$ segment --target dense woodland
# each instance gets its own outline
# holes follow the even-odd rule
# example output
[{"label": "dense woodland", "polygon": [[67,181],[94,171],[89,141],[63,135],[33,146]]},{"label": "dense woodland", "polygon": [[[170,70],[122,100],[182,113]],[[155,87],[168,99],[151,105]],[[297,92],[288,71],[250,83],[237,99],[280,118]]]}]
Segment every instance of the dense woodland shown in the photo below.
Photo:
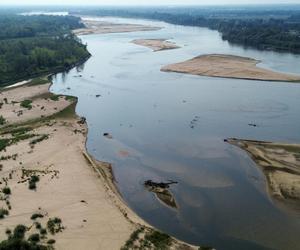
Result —
[{"label": "dense woodland", "polygon": [[71,29],[79,28],[83,26],[79,18],[68,16],[22,16],[12,14],[0,16],[0,86],[15,81],[36,76],[41,74],[45,74],[50,72],[59,71],[70,68],[75,64],[88,58],[90,54],[78,38],[71,33]]},{"label": "dense woodland", "polygon": [[75,12],[76,13],[97,15],[104,16],[115,16],[141,18],[151,19],[163,21],[174,24],[204,27],[220,31],[223,39],[233,43],[265,50],[281,51],[285,52],[300,53],[300,10],[299,6],[280,6],[276,8],[265,7],[261,7],[227,8],[223,7],[183,8],[123,8],[87,9]]}]

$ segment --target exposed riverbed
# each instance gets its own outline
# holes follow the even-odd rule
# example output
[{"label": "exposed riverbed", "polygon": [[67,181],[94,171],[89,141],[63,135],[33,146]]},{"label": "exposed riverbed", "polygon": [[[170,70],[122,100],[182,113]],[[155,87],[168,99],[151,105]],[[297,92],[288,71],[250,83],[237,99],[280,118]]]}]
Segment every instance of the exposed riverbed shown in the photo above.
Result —
[{"label": "exposed riverbed", "polygon": [[[209,245],[221,249],[297,249],[300,245],[300,218],[277,207],[269,197],[266,190],[265,177],[246,153],[235,147],[224,142],[224,138],[234,137],[261,140],[300,143],[300,85],[292,83],[267,82],[214,78],[162,72],[160,68],[165,65],[186,60],[202,54],[230,54],[252,58],[263,61],[259,66],[282,72],[300,73],[300,56],[260,51],[230,45],[222,39],[218,32],[202,28],[195,28],[171,25],[159,22],[105,18],[105,21],[146,24],[166,27],[155,31],[83,36],[82,41],[87,44],[92,57],[82,66],[53,78],[54,83],[51,90],[56,93],[78,96],[77,114],[87,117],[89,129],[87,145],[89,152],[98,159],[112,163],[118,187],[125,200],[134,211],[152,225],[180,239],[196,245]],[[173,209],[164,205],[141,184],[148,179],[160,181],[175,180],[179,183],[171,186],[170,190],[174,196],[178,209]],[[167,39],[181,47],[175,50],[167,50],[154,53],[149,49],[130,43],[133,39]],[[103,136],[104,132],[112,135],[112,139]],[[257,124],[256,128],[247,124]]]}]

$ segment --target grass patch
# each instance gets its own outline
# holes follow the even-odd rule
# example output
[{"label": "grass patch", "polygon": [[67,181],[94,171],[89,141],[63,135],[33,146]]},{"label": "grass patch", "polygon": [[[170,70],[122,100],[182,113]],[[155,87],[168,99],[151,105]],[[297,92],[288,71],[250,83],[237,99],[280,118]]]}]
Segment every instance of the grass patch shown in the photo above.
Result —
[{"label": "grass patch", "polygon": [[23,100],[20,104],[21,107],[29,109],[29,110],[32,109],[32,100],[30,100],[26,99],[28,100]]},{"label": "grass patch", "polygon": [[145,236],[145,240],[147,240],[153,244],[156,249],[167,249],[169,245],[170,247],[171,241],[171,237],[169,235],[156,231],[154,231],[149,234],[146,234]]},{"label": "grass patch", "polygon": [[33,79],[32,79],[28,85],[28,86],[32,86],[46,84],[50,82],[47,78],[48,77],[38,77]]},{"label": "grass patch", "polygon": [[59,101],[59,99],[60,95],[58,95],[52,94],[50,97],[51,100],[54,101]]},{"label": "grass patch", "polygon": [[10,145],[10,140],[8,139],[0,139],[0,151],[2,151],[6,149],[6,147]]},{"label": "grass patch", "polygon": [[38,143],[43,141],[44,140],[48,139],[49,137],[49,135],[45,134],[43,135],[42,135],[39,137],[35,139],[30,142],[30,145],[34,145]]}]

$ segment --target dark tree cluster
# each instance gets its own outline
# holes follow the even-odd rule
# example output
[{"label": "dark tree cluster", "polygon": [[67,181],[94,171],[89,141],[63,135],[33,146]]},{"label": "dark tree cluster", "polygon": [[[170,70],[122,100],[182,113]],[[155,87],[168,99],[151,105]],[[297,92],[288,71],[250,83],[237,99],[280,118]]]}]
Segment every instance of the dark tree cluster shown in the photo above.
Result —
[{"label": "dark tree cluster", "polygon": [[8,15],[0,18],[0,86],[11,82],[57,71],[62,71],[71,67],[77,63],[86,60],[90,55],[85,45],[75,36],[71,33],[71,29],[82,27],[80,19],[73,17],[49,16],[26,16]]}]

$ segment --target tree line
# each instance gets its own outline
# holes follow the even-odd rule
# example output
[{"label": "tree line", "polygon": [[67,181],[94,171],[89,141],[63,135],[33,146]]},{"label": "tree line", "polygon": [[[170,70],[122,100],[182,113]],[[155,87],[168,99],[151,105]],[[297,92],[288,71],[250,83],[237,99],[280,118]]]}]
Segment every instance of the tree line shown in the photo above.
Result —
[{"label": "tree line", "polygon": [[85,45],[71,32],[72,29],[84,27],[79,18],[68,16],[44,16],[46,15],[37,16],[5,15],[0,17],[0,86],[19,80],[36,76],[42,74],[46,74],[55,71],[59,71],[70,68],[78,62],[82,61],[90,56]]},{"label": "tree line", "polygon": [[296,6],[295,8],[289,9],[283,8],[282,10],[274,8],[235,8],[229,9],[217,7],[197,8],[140,8],[86,9],[75,13],[96,15],[103,16],[116,16],[134,18],[143,18],[168,22],[172,24],[205,27],[218,31],[222,34],[222,38],[232,43],[264,50],[270,50],[296,53],[300,54],[300,8]]}]

